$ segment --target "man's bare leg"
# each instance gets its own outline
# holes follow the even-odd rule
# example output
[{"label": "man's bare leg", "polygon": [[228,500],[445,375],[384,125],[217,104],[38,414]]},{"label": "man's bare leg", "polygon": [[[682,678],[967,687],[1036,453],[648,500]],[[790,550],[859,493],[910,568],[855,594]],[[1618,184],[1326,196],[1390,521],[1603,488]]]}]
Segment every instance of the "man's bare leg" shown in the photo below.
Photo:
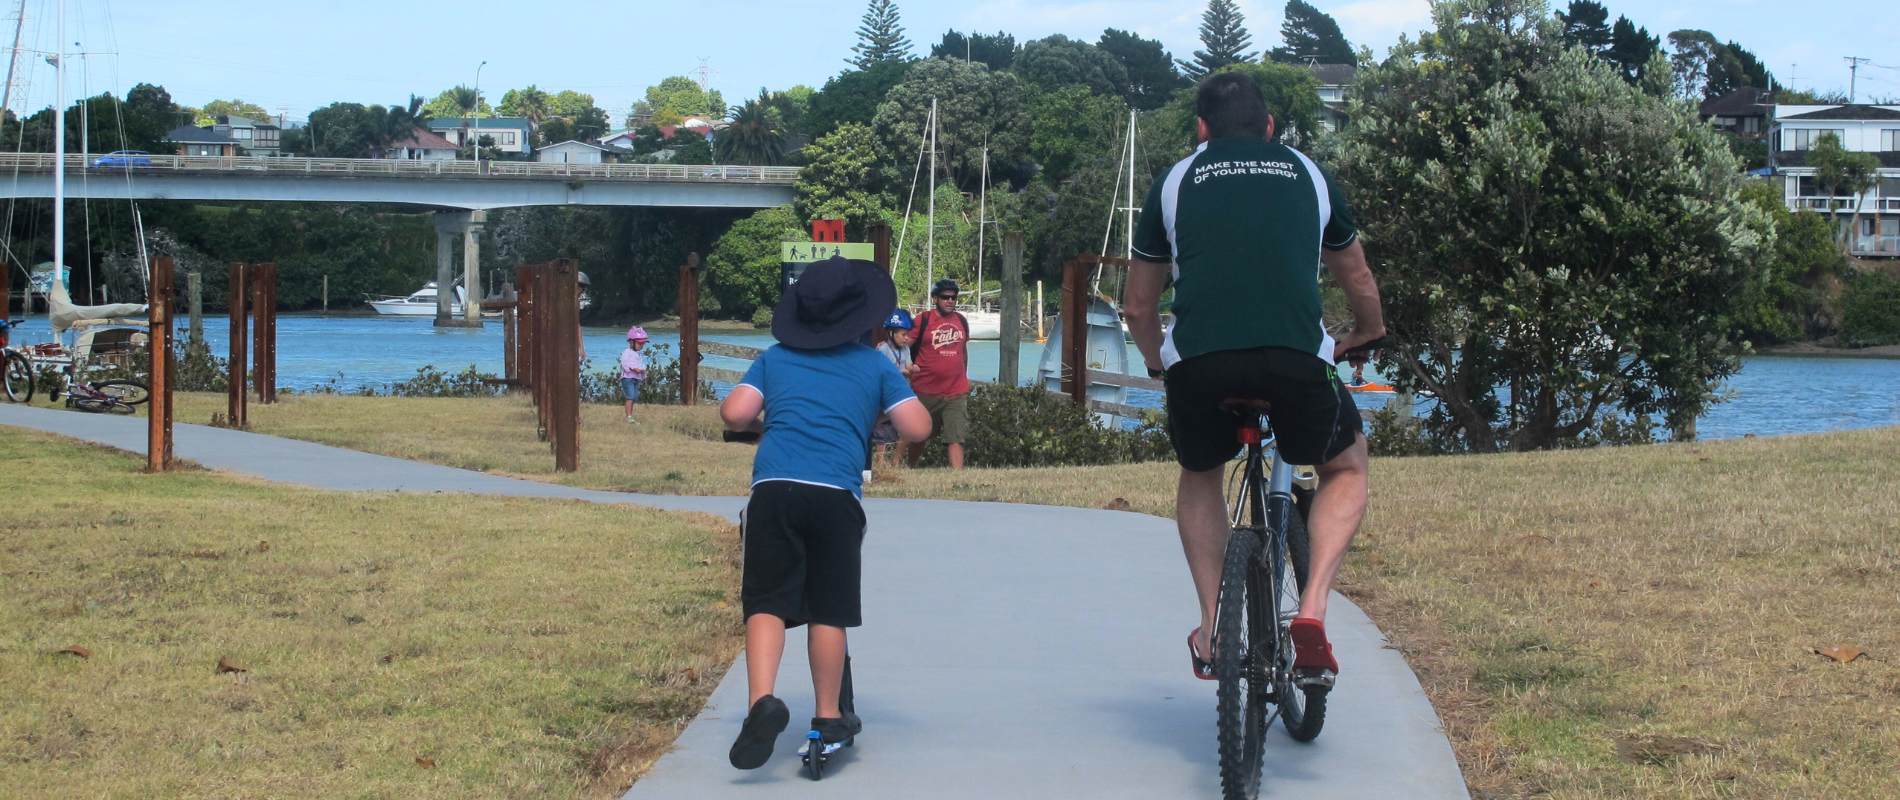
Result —
[{"label": "man's bare leg", "polygon": [[950,467],[954,470],[959,470],[963,468],[964,464],[964,449],[962,444],[958,443],[952,443],[947,445],[948,451],[948,459]]},{"label": "man's bare leg", "polygon": [[1217,468],[1200,472],[1181,470],[1177,492],[1177,526],[1200,606],[1202,639],[1196,644],[1203,656],[1211,656],[1210,644],[1214,628],[1214,617],[1230,524],[1223,495],[1222,468]]},{"label": "man's bare leg", "polygon": [[816,704],[815,716],[825,718],[837,718],[841,716],[840,705],[841,683],[847,648],[846,629],[830,626],[813,624],[808,627],[808,650]]},{"label": "man's bare leg", "polygon": [[746,647],[745,656],[749,693],[748,708],[757,703],[762,697],[773,693],[784,648],[786,631],[784,620],[775,615],[767,613],[756,613],[746,619]]},{"label": "man's bare leg", "polygon": [[1309,577],[1301,602],[1301,616],[1324,621],[1330,591],[1344,556],[1362,521],[1367,506],[1369,461],[1367,440],[1361,435],[1356,442],[1329,462],[1317,468],[1319,487],[1307,517],[1310,547]]}]

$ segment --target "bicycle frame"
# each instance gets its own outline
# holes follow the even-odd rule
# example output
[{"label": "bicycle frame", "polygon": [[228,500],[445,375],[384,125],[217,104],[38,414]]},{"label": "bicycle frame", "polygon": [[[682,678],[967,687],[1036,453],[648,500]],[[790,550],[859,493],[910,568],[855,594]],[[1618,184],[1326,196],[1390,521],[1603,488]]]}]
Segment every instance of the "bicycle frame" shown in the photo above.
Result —
[{"label": "bicycle frame", "polygon": [[1285,618],[1298,612],[1297,588],[1293,589],[1292,609],[1282,607],[1289,601],[1284,583],[1292,579],[1287,538],[1293,506],[1294,467],[1279,456],[1269,422],[1262,416],[1255,425],[1240,429],[1240,439],[1246,450],[1242,479],[1232,514],[1232,527],[1238,536],[1242,530],[1261,536],[1261,561],[1257,566],[1250,593],[1263,606],[1249,611],[1250,625],[1258,625],[1252,639],[1271,648],[1255,661],[1257,685],[1275,700],[1276,708],[1269,720],[1280,715],[1278,691],[1272,678],[1277,662],[1286,657],[1278,633]]}]

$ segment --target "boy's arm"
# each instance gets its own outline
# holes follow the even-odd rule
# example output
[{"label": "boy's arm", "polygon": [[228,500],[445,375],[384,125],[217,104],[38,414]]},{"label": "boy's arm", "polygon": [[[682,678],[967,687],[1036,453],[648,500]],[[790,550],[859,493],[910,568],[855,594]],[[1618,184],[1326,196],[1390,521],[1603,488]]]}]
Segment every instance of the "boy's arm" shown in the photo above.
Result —
[{"label": "boy's arm", "polygon": [[754,431],[763,430],[759,415],[763,409],[763,396],[756,388],[743,384],[734,387],[720,407],[721,418],[728,430],[737,431]]},{"label": "boy's arm", "polygon": [[901,402],[889,411],[889,417],[900,438],[906,442],[921,443],[930,437],[932,430],[930,414],[914,396]]}]

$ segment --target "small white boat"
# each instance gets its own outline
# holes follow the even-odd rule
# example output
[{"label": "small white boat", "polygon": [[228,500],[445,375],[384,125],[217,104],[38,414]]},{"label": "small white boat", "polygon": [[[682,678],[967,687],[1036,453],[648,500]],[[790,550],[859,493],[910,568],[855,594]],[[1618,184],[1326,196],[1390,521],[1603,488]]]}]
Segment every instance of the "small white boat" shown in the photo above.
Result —
[{"label": "small white boat", "polygon": [[[431,281],[422,288],[407,296],[382,296],[366,301],[379,315],[400,316],[434,316],[437,311],[438,290],[436,282]],[[453,287],[454,296],[450,306],[450,315],[455,318],[462,318],[465,293],[462,287],[458,284]],[[483,316],[489,318],[500,317],[500,311],[484,311]]]},{"label": "small white boat", "polygon": [[1001,322],[1000,312],[992,311],[980,311],[972,309],[960,308],[959,311],[964,315],[970,326],[969,336],[973,340],[1000,340]]},{"label": "small white boat", "polygon": [[[1087,329],[1085,352],[1090,372],[1129,375],[1127,349],[1117,308],[1105,299],[1094,296],[1086,313]],[[1056,392],[1062,392],[1062,327],[1059,316],[1052,320],[1054,324],[1042,353],[1038,368],[1038,375],[1046,389]],[[1118,403],[1126,403],[1126,391],[1123,387],[1091,381],[1086,393],[1090,399]],[[1113,415],[1098,413],[1095,417],[1105,425],[1115,424]]]}]

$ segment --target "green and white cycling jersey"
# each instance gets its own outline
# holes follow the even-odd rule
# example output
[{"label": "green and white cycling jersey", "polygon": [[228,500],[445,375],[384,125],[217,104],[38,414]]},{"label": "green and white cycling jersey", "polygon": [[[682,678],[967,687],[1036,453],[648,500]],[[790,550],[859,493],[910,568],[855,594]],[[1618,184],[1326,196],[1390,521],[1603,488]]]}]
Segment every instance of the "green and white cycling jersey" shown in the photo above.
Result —
[{"label": "green and white cycling jersey", "polygon": [[1334,342],[1323,326],[1318,281],[1321,249],[1344,250],[1358,237],[1345,196],[1309,157],[1290,147],[1258,138],[1237,137],[1207,141],[1157,179],[1147,197],[1135,232],[1134,253],[1144,261],[1173,264],[1174,318],[1162,348],[1164,367],[1206,353],[1273,346],[1307,352],[1331,364]]}]

